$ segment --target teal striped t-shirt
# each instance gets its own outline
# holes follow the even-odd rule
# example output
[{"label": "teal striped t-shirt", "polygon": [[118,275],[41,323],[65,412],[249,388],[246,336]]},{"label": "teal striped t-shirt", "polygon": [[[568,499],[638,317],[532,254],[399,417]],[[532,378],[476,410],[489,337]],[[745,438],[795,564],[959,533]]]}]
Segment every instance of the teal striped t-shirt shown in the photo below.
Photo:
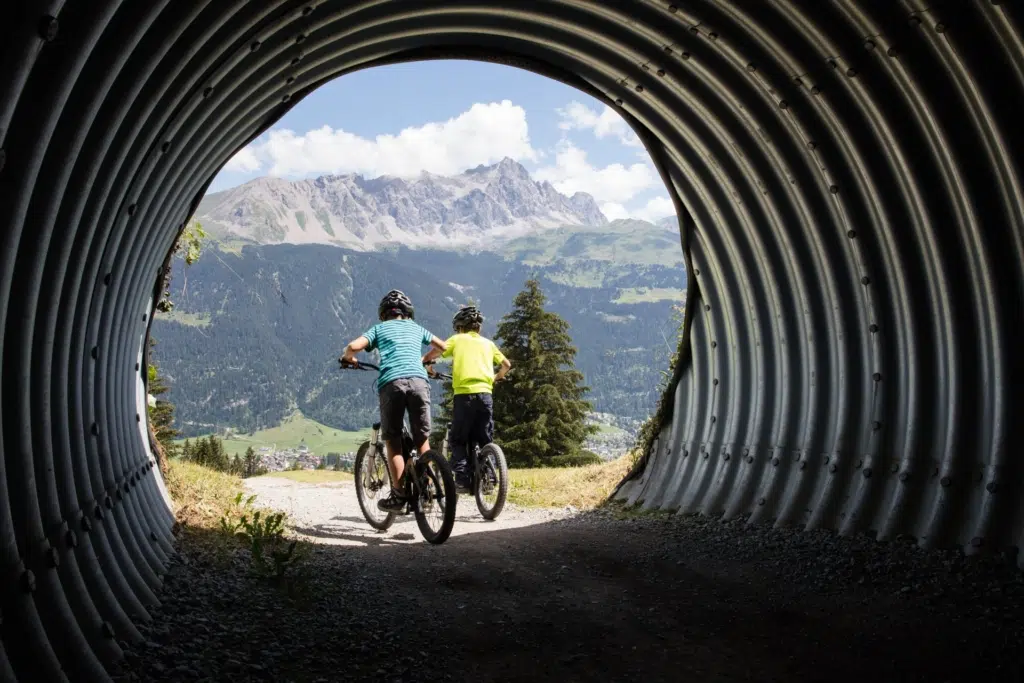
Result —
[{"label": "teal striped t-shirt", "polygon": [[417,377],[427,379],[428,375],[422,363],[422,346],[430,344],[433,335],[414,321],[407,319],[395,319],[376,324],[362,335],[370,342],[366,350],[378,350],[380,355],[380,372],[376,385],[377,389],[394,380],[402,378]]}]

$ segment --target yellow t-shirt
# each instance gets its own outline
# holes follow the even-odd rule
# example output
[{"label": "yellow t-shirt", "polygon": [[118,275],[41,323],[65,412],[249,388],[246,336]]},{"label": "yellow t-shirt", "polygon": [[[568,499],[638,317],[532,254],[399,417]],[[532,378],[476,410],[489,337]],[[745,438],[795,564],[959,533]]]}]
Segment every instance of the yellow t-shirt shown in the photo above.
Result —
[{"label": "yellow t-shirt", "polygon": [[446,341],[447,349],[442,353],[442,358],[453,358],[453,394],[492,393],[494,374],[494,366],[502,363],[506,358],[493,342],[475,332],[455,334]]}]

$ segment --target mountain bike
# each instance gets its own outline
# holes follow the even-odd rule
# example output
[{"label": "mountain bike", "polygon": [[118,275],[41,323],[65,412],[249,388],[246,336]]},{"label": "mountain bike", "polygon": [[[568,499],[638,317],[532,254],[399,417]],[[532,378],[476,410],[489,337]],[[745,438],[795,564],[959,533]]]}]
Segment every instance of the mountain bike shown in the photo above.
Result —
[{"label": "mountain bike", "polygon": [[[479,511],[486,520],[495,520],[501,512],[507,497],[509,482],[507,461],[501,448],[496,443],[492,442],[481,447],[476,443],[467,444],[472,465],[470,490],[473,494]],[[441,455],[450,465],[453,454],[449,453],[449,444],[451,428],[450,423],[442,444]],[[451,380],[452,376],[435,371],[433,377],[442,380]]]},{"label": "mountain bike", "polygon": [[[403,422],[402,453],[405,461],[403,490],[408,503],[402,512],[391,512],[380,510],[375,503],[378,494],[388,495],[391,487],[391,479],[384,443],[380,436],[380,421],[372,425],[371,438],[360,446],[355,459],[354,474],[357,499],[365,519],[375,530],[387,530],[393,523],[396,516],[413,513],[422,536],[431,544],[442,544],[450,536],[455,522],[457,495],[454,477],[447,459],[432,450],[422,454],[417,453],[407,425]],[[361,362],[356,365],[341,363],[341,369],[363,369],[381,371],[376,365]],[[434,516],[438,517],[438,527],[431,526],[430,521]]]}]

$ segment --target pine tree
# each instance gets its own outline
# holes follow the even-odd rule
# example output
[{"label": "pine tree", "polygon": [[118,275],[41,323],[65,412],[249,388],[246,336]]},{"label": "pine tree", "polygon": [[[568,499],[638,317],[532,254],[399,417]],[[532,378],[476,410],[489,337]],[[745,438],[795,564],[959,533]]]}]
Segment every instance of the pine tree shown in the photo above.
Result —
[{"label": "pine tree", "polygon": [[430,443],[432,448],[439,449],[444,441],[452,418],[454,395],[454,391],[452,381],[447,379],[442,382],[442,400],[437,404],[438,410],[432,421],[432,433],[430,437]]},{"label": "pine tree", "polygon": [[[155,362],[151,362],[147,369],[148,380],[147,385],[148,393],[156,399],[155,405],[148,408],[149,423],[158,442],[167,458],[174,457],[178,454],[178,448],[172,441],[179,436],[179,432],[173,428],[175,406],[170,402],[157,398],[171,389],[159,373],[159,369]],[[151,336],[149,342],[151,357],[153,348],[157,343]]]},{"label": "pine tree", "polygon": [[569,324],[555,313],[545,310],[546,299],[536,279],[529,279],[514,301],[514,309],[499,322],[495,340],[513,365],[506,381],[496,385],[494,391],[495,437],[512,465],[523,466],[558,465],[589,461],[582,451],[583,441],[598,428],[586,424],[585,418],[592,405],[582,397],[590,390],[582,382],[584,377],[574,366],[576,349],[569,334]]}]

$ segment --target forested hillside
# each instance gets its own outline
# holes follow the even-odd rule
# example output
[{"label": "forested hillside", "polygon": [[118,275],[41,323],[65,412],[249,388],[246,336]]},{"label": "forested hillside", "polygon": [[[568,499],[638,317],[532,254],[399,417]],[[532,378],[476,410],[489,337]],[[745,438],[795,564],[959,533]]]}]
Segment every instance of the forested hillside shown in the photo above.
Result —
[{"label": "forested hillside", "polygon": [[[438,336],[448,336],[452,312],[470,296],[482,306],[487,317],[484,333],[490,336],[527,278],[538,277],[554,311],[571,323],[570,333],[579,350],[576,366],[584,373],[595,411],[642,419],[653,409],[661,370],[666,367],[673,335],[672,305],[680,302],[686,278],[678,265],[616,262],[567,240],[556,241],[549,262],[521,254],[513,246],[500,252],[465,253],[400,248],[390,252],[360,252],[322,245],[245,246],[230,252],[212,243],[194,266],[175,265],[171,289],[175,312],[158,316],[154,324],[155,356],[172,389],[167,397],[177,405],[177,424],[183,435],[207,433],[216,428],[233,427],[244,432],[275,425],[294,408],[323,423],[342,429],[363,428],[376,418],[373,373],[339,372],[336,359],[345,343],[376,322],[376,306],[383,293],[392,288],[403,289],[415,302],[418,320]],[[578,256],[558,252],[568,245]],[[600,246],[598,233],[590,245]]]}]

